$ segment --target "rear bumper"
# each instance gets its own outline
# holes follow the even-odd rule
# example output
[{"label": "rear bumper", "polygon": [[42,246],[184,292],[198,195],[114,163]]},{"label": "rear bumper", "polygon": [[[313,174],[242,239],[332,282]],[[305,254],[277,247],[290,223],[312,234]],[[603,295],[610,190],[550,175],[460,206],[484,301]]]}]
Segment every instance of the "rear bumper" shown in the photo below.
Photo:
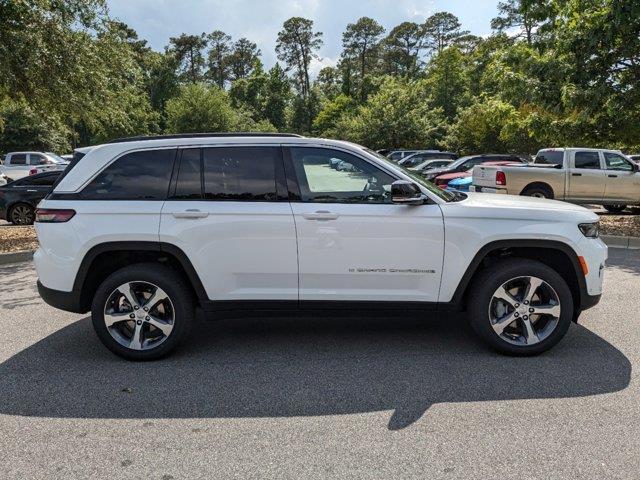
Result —
[{"label": "rear bumper", "polygon": [[469,191],[479,193],[487,193],[502,194],[506,194],[508,193],[506,189],[494,188],[488,187],[484,187],[473,185],[469,186]]},{"label": "rear bumper", "polygon": [[87,309],[82,309],[80,303],[80,295],[75,292],[68,292],[51,289],[46,287],[38,280],[37,282],[37,286],[39,294],[44,301],[51,306],[58,309],[75,313],[86,313]]}]

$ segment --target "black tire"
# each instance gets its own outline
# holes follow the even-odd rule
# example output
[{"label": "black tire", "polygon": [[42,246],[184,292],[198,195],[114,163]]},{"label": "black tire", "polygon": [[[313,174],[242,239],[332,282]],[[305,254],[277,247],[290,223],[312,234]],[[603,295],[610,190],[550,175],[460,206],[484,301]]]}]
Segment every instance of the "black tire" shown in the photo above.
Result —
[{"label": "black tire", "polygon": [[35,218],[35,212],[34,208],[30,205],[25,203],[19,203],[12,206],[8,213],[7,217],[10,222],[15,225],[33,225]]},{"label": "black tire", "polygon": [[522,191],[521,195],[524,196],[536,197],[541,198],[552,199],[554,198],[553,193],[550,188],[546,187],[542,185],[536,185],[527,187]]},{"label": "black tire", "polygon": [[[472,284],[467,306],[468,318],[473,329],[483,341],[495,350],[508,355],[517,356],[528,356],[540,354],[557,344],[564,336],[568,330],[574,314],[574,308],[572,294],[566,282],[556,271],[544,264],[533,260],[516,258],[499,261],[482,271]],[[510,280],[519,277],[530,277],[537,277],[550,285],[558,296],[561,308],[560,315],[554,330],[550,332],[548,336],[538,343],[527,345],[515,345],[507,341],[497,334],[492,327],[489,312],[490,304],[494,294],[499,287]]]},{"label": "black tire", "polygon": [[628,205],[615,204],[617,205],[604,205],[604,207],[608,212],[613,213],[620,213],[626,209]]},{"label": "black tire", "polygon": [[[94,329],[99,338],[106,347],[114,353],[126,359],[139,361],[159,359],[172,351],[188,337],[195,316],[195,299],[189,286],[185,280],[173,270],[162,265],[151,263],[141,263],[122,268],[109,276],[98,288],[94,296],[92,304],[92,321]],[[144,350],[136,350],[121,345],[110,333],[105,323],[104,309],[113,291],[121,285],[129,282],[148,282],[164,290],[170,299],[174,313],[173,328],[164,341],[155,347]]]}]

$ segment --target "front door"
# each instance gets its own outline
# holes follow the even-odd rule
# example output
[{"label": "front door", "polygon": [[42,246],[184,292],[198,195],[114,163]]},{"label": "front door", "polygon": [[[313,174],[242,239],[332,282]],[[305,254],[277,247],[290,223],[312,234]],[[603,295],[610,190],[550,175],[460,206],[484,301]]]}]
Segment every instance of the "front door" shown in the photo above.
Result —
[{"label": "front door", "polygon": [[390,187],[395,178],[364,159],[341,150],[329,148],[290,147],[287,176],[295,178],[300,199],[291,203],[297,229],[300,281],[300,300],[385,301],[410,301],[437,302],[442,268],[444,245],[444,230],[441,210],[437,204],[427,204],[418,206],[398,205],[391,202]]},{"label": "front door", "polygon": [[608,201],[617,201],[629,204],[636,204],[640,202],[640,173],[636,172],[634,167],[630,161],[619,154],[612,152],[604,152],[606,181],[604,200]]},{"label": "front door", "polygon": [[181,149],[176,181],[162,210],[160,230],[160,241],[177,245],[188,256],[201,280],[210,300],[218,301],[235,300],[298,300],[298,272],[296,236],[293,217],[285,190],[279,192],[278,177],[284,186],[284,172],[280,146],[219,146],[221,147]]},{"label": "front door", "polygon": [[570,160],[569,177],[569,186],[567,199],[579,203],[599,203],[603,198],[605,187],[605,174],[601,164],[600,153],[597,151],[577,151]]}]

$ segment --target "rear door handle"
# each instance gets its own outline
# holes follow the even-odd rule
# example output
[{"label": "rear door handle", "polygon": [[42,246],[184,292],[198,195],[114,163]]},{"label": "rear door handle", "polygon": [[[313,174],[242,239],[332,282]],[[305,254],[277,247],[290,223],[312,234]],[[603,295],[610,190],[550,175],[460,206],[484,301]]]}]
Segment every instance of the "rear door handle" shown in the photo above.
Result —
[{"label": "rear door handle", "polygon": [[34,193],[38,192],[38,190],[32,189],[27,189],[26,191],[30,193]]},{"label": "rear door handle", "polygon": [[619,176],[617,175],[611,174],[607,176],[610,178],[616,178]]},{"label": "rear door handle", "polygon": [[324,221],[331,220],[336,220],[339,216],[338,214],[328,211],[320,210],[312,213],[311,212],[302,214],[303,218],[310,220]]},{"label": "rear door handle", "polygon": [[582,174],[580,173],[572,173],[572,176],[582,176]]},{"label": "rear door handle", "polygon": [[194,219],[205,218],[209,215],[208,212],[203,212],[199,210],[195,209],[188,209],[184,211],[174,212],[171,214],[176,218]]}]

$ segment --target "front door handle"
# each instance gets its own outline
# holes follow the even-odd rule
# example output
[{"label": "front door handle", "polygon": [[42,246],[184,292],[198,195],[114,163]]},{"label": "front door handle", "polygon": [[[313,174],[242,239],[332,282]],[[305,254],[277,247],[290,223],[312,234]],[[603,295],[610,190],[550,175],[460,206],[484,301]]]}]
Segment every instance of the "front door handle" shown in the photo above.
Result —
[{"label": "front door handle", "polygon": [[310,220],[324,221],[331,220],[336,220],[339,216],[339,214],[324,210],[320,210],[312,213],[311,212],[302,214],[303,218]]},{"label": "front door handle", "polygon": [[580,173],[572,173],[572,176],[582,176],[582,174]]},{"label": "front door handle", "polygon": [[616,178],[619,176],[617,175],[611,174],[607,176],[610,178]]},{"label": "front door handle", "polygon": [[208,212],[204,212],[196,209],[188,209],[184,211],[172,212],[172,215],[176,218],[197,219],[202,218],[206,218],[209,214]]}]

